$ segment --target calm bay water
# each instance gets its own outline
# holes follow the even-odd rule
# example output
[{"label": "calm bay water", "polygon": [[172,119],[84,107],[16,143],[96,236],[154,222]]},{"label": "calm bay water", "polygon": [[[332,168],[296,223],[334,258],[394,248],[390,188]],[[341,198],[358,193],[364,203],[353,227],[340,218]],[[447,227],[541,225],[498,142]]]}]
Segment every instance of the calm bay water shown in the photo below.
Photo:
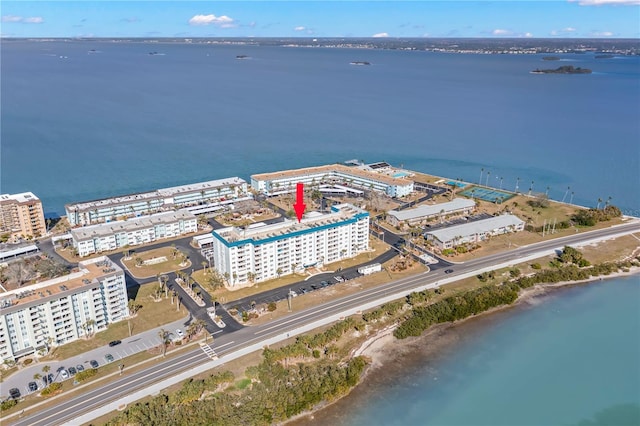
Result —
[{"label": "calm bay water", "polygon": [[467,322],[446,332],[454,340],[436,353],[427,353],[434,339],[420,338],[417,350],[397,357],[369,375],[358,389],[344,399],[316,414],[313,421],[302,420],[294,424],[350,426],[363,425],[568,425],[640,425],[640,282],[637,276],[560,289],[524,305]]},{"label": "calm bay water", "polygon": [[[92,42],[2,42],[2,129],[1,192],[32,191],[42,199],[48,215],[61,214],[66,203],[230,176],[249,178],[250,174],[359,158],[369,162],[382,160],[429,173],[477,182],[481,167],[490,172],[490,184],[512,189],[520,176],[520,189],[526,191],[533,180],[535,191],[544,192],[548,185],[551,198],[561,199],[569,186],[577,204],[595,205],[598,198],[608,199],[631,214],[640,211],[639,170],[640,58],[594,59],[592,55],[566,56],[572,65],[593,68],[592,75],[531,75],[529,70],[560,65],[542,61],[541,56],[515,55],[463,55],[400,51]],[[353,60],[368,60],[372,66],[351,66]],[[249,60],[235,60],[236,55],[248,55]]]},{"label": "calm bay water", "polygon": [[[598,198],[609,198],[627,213],[640,215],[640,58],[594,59],[592,55],[565,56],[563,64],[592,68],[592,75],[531,75],[530,70],[560,65],[541,61],[541,56],[463,55],[400,51],[90,42],[22,42],[2,40],[0,193],[32,191],[42,199],[48,216],[64,214],[63,204],[205,180],[287,169],[359,158],[368,162],[383,161],[432,174],[478,182],[481,167],[492,185],[514,190],[517,177],[524,192],[533,183],[534,189],[561,200],[570,186],[574,203],[595,206]],[[639,397],[639,282],[638,277],[559,291],[538,307],[519,308],[468,324],[459,341],[435,361],[417,351],[399,360],[396,370],[389,368],[324,416],[333,423],[346,425],[373,424],[615,424],[615,414],[631,420]],[[353,60],[371,61],[372,66],[350,66]],[[236,55],[248,55],[250,59],[237,61]]]}]

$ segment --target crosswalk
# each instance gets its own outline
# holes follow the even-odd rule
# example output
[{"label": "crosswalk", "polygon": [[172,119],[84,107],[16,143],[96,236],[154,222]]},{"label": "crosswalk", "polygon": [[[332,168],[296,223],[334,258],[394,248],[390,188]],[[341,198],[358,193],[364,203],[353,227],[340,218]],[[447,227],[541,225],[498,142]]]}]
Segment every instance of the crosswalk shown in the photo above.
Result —
[{"label": "crosswalk", "polygon": [[219,358],[218,357],[214,350],[207,344],[203,342],[200,342],[200,346],[201,348],[208,357],[213,360],[217,360]]}]

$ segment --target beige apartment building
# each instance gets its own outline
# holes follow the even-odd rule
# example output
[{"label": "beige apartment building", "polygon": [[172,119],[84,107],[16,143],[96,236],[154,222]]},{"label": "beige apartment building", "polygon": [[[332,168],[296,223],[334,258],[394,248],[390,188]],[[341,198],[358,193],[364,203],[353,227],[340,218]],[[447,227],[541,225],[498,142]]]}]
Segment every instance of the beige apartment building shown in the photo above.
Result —
[{"label": "beige apartment building", "polygon": [[26,239],[36,238],[42,236],[46,233],[46,226],[41,200],[31,192],[25,192],[18,194],[4,194],[0,195],[0,236],[9,234],[9,241],[15,241],[22,237]]}]

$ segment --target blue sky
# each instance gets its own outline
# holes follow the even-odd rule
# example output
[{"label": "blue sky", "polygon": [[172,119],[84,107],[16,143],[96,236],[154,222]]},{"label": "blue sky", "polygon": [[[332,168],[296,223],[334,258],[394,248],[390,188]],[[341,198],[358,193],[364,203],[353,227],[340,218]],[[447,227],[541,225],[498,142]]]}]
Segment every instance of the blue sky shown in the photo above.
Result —
[{"label": "blue sky", "polygon": [[548,38],[569,37],[640,38],[640,0],[549,0],[527,1],[230,1],[82,1],[10,1],[2,0],[0,12],[2,17],[0,34],[4,37],[297,37],[537,37]]}]

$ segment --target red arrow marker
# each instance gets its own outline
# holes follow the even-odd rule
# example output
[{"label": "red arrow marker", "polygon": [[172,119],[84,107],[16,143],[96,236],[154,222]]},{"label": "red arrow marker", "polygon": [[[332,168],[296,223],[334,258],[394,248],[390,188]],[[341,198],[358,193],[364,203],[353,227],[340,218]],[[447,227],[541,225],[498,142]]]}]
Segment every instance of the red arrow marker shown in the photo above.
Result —
[{"label": "red arrow marker", "polygon": [[295,204],[293,205],[298,221],[300,222],[306,207],[304,203],[304,194],[303,183],[297,183],[296,200]]}]

